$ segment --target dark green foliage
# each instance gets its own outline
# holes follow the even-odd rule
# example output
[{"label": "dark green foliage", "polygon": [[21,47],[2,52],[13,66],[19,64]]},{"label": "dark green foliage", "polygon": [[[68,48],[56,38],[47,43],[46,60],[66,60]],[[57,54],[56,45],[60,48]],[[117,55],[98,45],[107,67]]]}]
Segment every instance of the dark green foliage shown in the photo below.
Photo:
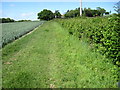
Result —
[{"label": "dark green foliage", "polygon": [[97,10],[93,10],[90,8],[86,9],[88,8],[84,8],[83,16],[91,17],[96,16],[100,16],[101,14],[101,12]]},{"label": "dark green foliage", "polygon": [[89,42],[95,43],[94,44],[94,45],[97,49],[97,50],[103,54],[107,57],[111,58],[113,62],[119,66],[120,66],[120,51],[119,53],[120,47],[120,36],[119,38],[120,32],[120,17],[116,16],[110,16],[112,17],[104,18],[85,18],[87,19],[81,18],[82,19],[77,18],[61,20],[59,22],[65,27],[69,30],[70,34],[72,34],[80,38],[83,37],[85,37],[89,38]]},{"label": "dark green foliage", "polygon": [[105,15],[109,15],[110,12],[105,12]]},{"label": "dark green foliage", "polygon": [[53,12],[49,10],[45,9],[44,10],[38,13],[38,19],[44,20],[48,20],[46,21],[51,20],[55,17]]},{"label": "dark green foliage", "polygon": [[103,16],[103,14],[107,12],[106,11],[104,8],[97,7],[95,11],[95,8],[94,10],[90,8],[86,9],[88,8],[84,8],[84,10],[83,13],[84,11],[83,15],[88,17],[99,16]]},{"label": "dark green foliage", "polygon": [[0,18],[0,23],[2,23],[2,18]]},{"label": "dark green foliage", "polygon": [[[113,15],[113,16],[101,18],[102,17],[94,18],[74,18],[70,19],[58,20],[62,25],[63,26],[68,29],[70,34],[75,36],[81,39],[82,38],[88,38],[88,42],[93,46],[90,47],[96,47],[96,50],[109,59],[104,61],[107,62],[111,62],[116,66],[119,68],[114,68],[113,66],[112,72],[116,73],[115,74],[114,78],[118,81],[120,80],[120,19],[119,15]],[[117,71],[118,73],[115,72]]]},{"label": "dark green foliage", "polygon": [[104,8],[99,7],[97,7],[97,11],[99,12],[102,17],[103,15],[106,11]]},{"label": "dark green foliage", "polygon": [[89,9],[91,8],[86,9],[85,7],[84,12],[84,16],[93,17],[93,10]]},{"label": "dark green foliage", "polygon": [[[98,16],[103,16],[103,14],[107,13],[108,14],[108,12],[105,12],[107,11],[103,8],[97,7],[96,9],[86,8],[82,9],[83,16],[91,17]],[[67,18],[71,18],[75,17],[80,16],[80,8],[76,8],[75,10],[68,10],[64,16]]]},{"label": "dark green foliage", "polygon": [[15,20],[8,18],[0,18],[0,23],[4,23],[15,22]]},{"label": "dark green foliage", "polygon": [[80,15],[80,11],[77,9],[75,10],[69,10],[71,11],[68,10],[64,16],[67,18],[71,18],[76,17]]},{"label": "dark green foliage", "polygon": [[54,14],[55,16],[55,18],[61,18],[62,15],[60,14],[59,10],[56,10]]},{"label": "dark green foliage", "polygon": [[32,20],[20,20],[17,22],[30,22]]}]

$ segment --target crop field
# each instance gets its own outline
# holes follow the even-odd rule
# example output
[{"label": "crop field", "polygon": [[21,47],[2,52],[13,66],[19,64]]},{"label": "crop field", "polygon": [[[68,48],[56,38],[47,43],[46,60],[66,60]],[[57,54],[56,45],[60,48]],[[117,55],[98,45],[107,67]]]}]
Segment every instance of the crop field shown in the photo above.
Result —
[{"label": "crop field", "polygon": [[17,39],[27,33],[31,31],[38,26],[43,23],[43,21],[39,22],[36,21],[32,22],[22,22],[8,23],[3,23],[2,26],[2,43],[0,43],[0,48],[3,44],[3,46],[12,41]]},{"label": "crop field", "polygon": [[[102,42],[105,43],[104,39],[107,40],[107,36],[111,35],[107,33],[112,33],[117,35],[117,31],[115,27],[116,23],[112,24],[113,22],[106,18],[75,18],[71,19],[60,19],[49,21],[43,24],[35,30],[35,31],[24,37],[15,41],[14,43],[11,43],[5,46],[2,50],[2,60],[3,58],[2,64],[3,62],[2,69],[3,67],[2,73],[3,71],[2,84],[3,88],[117,88],[118,78],[118,67],[112,63],[113,59],[111,56],[111,58],[106,56],[107,55],[100,52],[102,52],[99,46],[96,51],[96,46],[102,45],[98,43],[100,38],[104,41]],[[106,27],[107,23],[110,25],[112,32],[107,31],[109,27]],[[100,34],[106,35],[106,37],[102,38]],[[113,48],[117,45],[113,43],[114,47],[110,45],[108,46]],[[119,55],[115,56],[117,62],[120,62],[117,60]],[[119,37],[115,36],[114,40],[118,38]],[[110,20],[115,20],[111,18],[110,18]],[[115,49],[116,51],[117,53],[117,49]]]}]

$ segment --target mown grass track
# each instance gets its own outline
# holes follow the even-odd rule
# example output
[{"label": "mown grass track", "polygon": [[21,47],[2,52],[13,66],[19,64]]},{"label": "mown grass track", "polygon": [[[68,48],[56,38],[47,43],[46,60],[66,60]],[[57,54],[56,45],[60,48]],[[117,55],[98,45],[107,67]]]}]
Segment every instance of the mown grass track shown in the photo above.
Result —
[{"label": "mown grass track", "polygon": [[61,27],[57,22],[51,21],[45,23],[37,29],[37,30],[23,38],[16,41],[4,47],[2,55],[3,57],[3,88],[109,88],[116,87],[116,80],[114,80],[113,74],[111,70],[112,70],[113,65],[105,61],[106,58],[102,56],[98,53],[91,51],[91,49],[87,42],[86,43],[84,39],[80,41],[75,37],[70,35],[69,35],[68,31]]}]

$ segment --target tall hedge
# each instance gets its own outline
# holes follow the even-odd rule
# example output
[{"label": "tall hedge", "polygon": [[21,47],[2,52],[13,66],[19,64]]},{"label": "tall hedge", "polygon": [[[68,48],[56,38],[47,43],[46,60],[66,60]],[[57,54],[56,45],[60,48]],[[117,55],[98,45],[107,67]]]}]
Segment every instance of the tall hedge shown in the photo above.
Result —
[{"label": "tall hedge", "polygon": [[120,49],[120,17],[118,16],[112,16],[108,17],[104,17],[88,18],[76,18],[57,20],[61,25],[68,29],[70,34],[77,36],[79,38],[85,37],[89,39],[87,40],[98,49],[96,50],[100,52],[104,55],[112,60],[113,63],[119,66],[120,66],[120,51],[119,53]]}]

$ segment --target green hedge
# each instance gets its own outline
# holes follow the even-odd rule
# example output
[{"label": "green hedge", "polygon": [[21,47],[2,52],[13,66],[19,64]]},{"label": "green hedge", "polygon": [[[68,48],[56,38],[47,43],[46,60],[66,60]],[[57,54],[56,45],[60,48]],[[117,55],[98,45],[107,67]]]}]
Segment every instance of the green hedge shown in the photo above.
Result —
[{"label": "green hedge", "polygon": [[120,17],[116,16],[111,16],[109,17],[103,17],[87,18],[88,17],[80,18],[63,19],[56,20],[61,24],[61,25],[68,29],[70,34],[77,36],[78,38],[87,37],[90,43],[96,47],[98,51],[102,53],[102,54],[111,59],[113,63],[118,65],[119,67],[120,65],[120,51],[119,53],[120,47],[120,35],[119,37],[120,33]]}]

